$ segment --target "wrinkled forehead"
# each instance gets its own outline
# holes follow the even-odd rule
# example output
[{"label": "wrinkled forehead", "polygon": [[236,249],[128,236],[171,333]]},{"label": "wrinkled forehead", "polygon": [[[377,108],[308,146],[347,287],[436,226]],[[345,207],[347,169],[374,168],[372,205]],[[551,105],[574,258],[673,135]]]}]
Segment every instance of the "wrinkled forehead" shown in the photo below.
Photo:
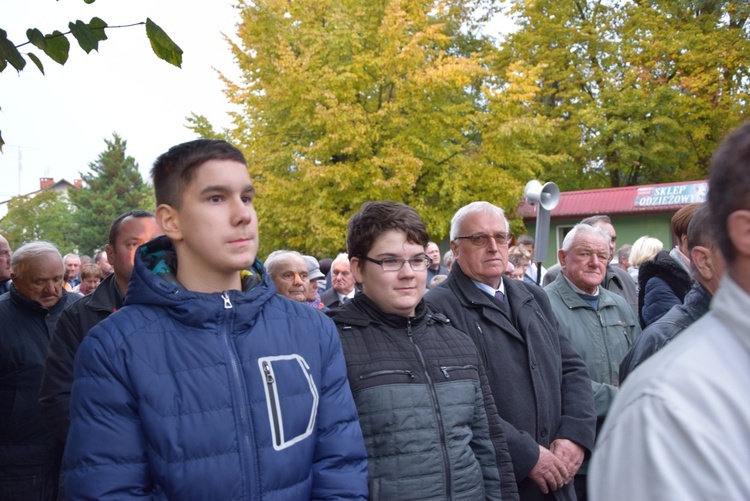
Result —
[{"label": "wrinkled forehead", "polygon": [[339,272],[337,273],[345,272],[350,270],[350,264],[349,262],[344,260],[340,260],[333,263],[332,268],[332,272]]},{"label": "wrinkled forehead", "polygon": [[595,231],[587,231],[576,235],[572,245],[573,249],[584,248],[596,251],[602,250],[603,251],[609,251],[608,243],[605,235]]},{"label": "wrinkled forehead", "polygon": [[463,234],[468,234],[480,232],[488,232],[493,233],[499,231],[507,231],[506,224],[504,218],[492,213],[483,211],[481,212],[475,212],[466,216],[460,225],[460,232]]},{"label": "wrinkled forehead", "polygon": [[278,268],[281,273],[289,271],[298,272],[298,273],[303,272],[307,273],[308,270],[307,265],[303,258],[293,255],[288,255],[279,263]]},{"label": "wrinkled forehead", "polygon": [[51,278],[65,273],[65,267],[62,259],[57,253],[51,252],[47,252],[37,255],[28,257],[18,262],[16,272],[26,277],[30,280],[42,278]]}]

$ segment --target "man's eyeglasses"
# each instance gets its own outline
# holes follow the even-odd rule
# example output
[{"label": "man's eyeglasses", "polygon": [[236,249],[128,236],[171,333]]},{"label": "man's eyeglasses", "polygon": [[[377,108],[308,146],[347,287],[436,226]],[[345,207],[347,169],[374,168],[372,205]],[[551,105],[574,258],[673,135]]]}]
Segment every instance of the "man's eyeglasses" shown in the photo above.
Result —
[{"label": "man's eyeglasses", "polygon": [[408,262],[413,271],[422,271],[426,269],[428,265],[432,263],[432,260],[428,256],[423,254],[423,255],[413,257],[407,260],[402,258],[388,257],[381,260],[376,260],[364,255],[364,259],[370,262],[380,265],[383,270],[388,272],[393,271],[400,271],[406,262]]},{"label": "man's eyeglasses", "polygon": [[495,241],[498,246],[504,246],[509,244],[513,237],[513,233],[500,231],[491,235],[484,233],[476,233],[471,235],[454,237],[456,238],[453,240],[460,240],[465,239],[470,241],[473,246],[480,247],[486,247],[489,243],[491,236]]}]

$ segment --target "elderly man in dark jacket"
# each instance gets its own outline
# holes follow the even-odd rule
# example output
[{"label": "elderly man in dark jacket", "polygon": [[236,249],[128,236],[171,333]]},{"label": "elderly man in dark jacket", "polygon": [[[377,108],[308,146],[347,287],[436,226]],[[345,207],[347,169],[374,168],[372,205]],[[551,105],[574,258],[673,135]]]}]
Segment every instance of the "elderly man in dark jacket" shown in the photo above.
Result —
[{"label": "elderly man in dark jacket", "polygon": [[88,331],[122,306],[133,266],[135,249],[161,233],[152,213],[140,210],[133,210],[120,215],[112,223],[109,233],[109,240],[106,251],[108,259],[113,266],[114,273],[110,275],[89,295],[65,309],[57,323],[49,345],[40,392],[40,403],[42,415],[47,428],[64,444],[66,440],[70,419],[69,411],[70,403],[70,392],[73,381],[73,363],[77,350]]},{"label": "elderly man in dark jacket", "polygon": [[0,298],[0,499],[7,500],[35,499],[40,500],[56,500],[62,445],[43,426],[38,400],[40,383],[50,334],[60,314],[68,303],[80,297],[62,290],[65,271],[62,258],[56,247],[49,242],[37,241],[22,246],[12,255],[10,291]]},{"label": "elderly man in dark jacket", "polygon": [[596,419],[590,381],[584,362],[561,331],[544,291],[536,286],[502,278],[508,258],[507,244],[511,237],[502,209],[486,202],[475,202],[458,210],[451,222],[451,247],[456,259],[448,279],[424,297],[431,309],[445,314],[453,325],[472,336],[488,369],[490,384],[500,416],[503,420],[521,500],[576,499],[572,481],[585,456],[593,449]]},{"label": "elderly man in dark jacket", "polygon": [[685,329],[708,312],[711,300],[718,287],[725,270],[725,261],[714,239],[710,223],[708,206],[704,203],[694,214],[687,231],[687,243],[690,255],[692,272],[695,279],[682,304],[674,306],[661,318],[646,328],[623,360],[620,366],[620,384],[624,381],[625,377],[639,365],[670,342]]}]

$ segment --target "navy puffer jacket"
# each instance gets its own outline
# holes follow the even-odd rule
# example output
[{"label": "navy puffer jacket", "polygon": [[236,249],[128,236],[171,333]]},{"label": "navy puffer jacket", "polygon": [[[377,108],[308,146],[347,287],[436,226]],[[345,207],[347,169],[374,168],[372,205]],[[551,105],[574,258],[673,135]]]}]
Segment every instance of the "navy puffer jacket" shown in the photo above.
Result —
[{"label": "navy puffer jacket", "polygon": [[640,265],[638,278],[639,288],[639,318],[642,328],[650,325],[663,316],[674,306],[681,304],[691,287],[691,279],[686,270],[665,251],[661,251],[651,260],[645,262]]},{"label": "navy puffer jacket", "polygon": [[341,347],[333,322],[318,311],[277,295],[258,261],[244,280],[244,290],[207,294],[188,291],[178,285],[169,271],[176,269],[171,242],[164,236],[139,248],[124,307],[89,331],[76,356],[71,401],[71,424],[66,452],[66,493],[74,499],[122,499],[239,500],[363,499],[367,497],[365,449],[349,387]]}]

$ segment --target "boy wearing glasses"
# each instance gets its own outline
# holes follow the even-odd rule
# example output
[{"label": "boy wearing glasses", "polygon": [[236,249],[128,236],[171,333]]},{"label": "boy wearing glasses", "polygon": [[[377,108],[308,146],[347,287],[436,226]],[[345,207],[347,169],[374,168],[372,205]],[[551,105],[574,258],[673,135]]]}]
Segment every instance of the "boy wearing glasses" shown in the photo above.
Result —
[{"label": "boy wearing glasses", "polygon": [[392,500],[448,499],[473,501],[483,499],[518,499],[506,441],[478,351],[469,337],[453,328],[444,316],[431,312],[423,300],[430,258],[425,253],[428,237],[424,223],[412,207],[392,202],[372,202],[364,204],[348,223],[347,246],[353,276],[362,289],[354,298],[329,314],[337,324],[347,364],[348,374],[367,448],[370,496],[372,500]]},{"label": "boy wearing glasses", "polygon": [[325,499],[367,499],[365,448],[346,376],[346,369],[336,329],[329,319],[303,304],[279,296],[257,256],[258,222],[254,204],[255,193],[242,152],[224,141],[200,139],[175,146],[158,158],[152,170],[157,204],[156,221],[165,234],[138,248],[124,306],[93,328],[85,338],[75,358],[70,427],[66,451],[65,489],[71,499],[278,500]]},{"label": "boy wearing glasses", "polygon": [[596,418],[590,380],[585,364],[561,330],[543,290],[535,285],[503,278],[508,259],[508,243],[512,237],[502,209],[487,202],[474,202],[458,210],[451,221],[450,238],[455,261],[448,279],[425,296],[429,307],[446,315],[453,326],[467,333],[475,341],[487,366],[489,382],[507,438],[521,500],[575,500],[572,481],[586,454],[593,449]]}]

